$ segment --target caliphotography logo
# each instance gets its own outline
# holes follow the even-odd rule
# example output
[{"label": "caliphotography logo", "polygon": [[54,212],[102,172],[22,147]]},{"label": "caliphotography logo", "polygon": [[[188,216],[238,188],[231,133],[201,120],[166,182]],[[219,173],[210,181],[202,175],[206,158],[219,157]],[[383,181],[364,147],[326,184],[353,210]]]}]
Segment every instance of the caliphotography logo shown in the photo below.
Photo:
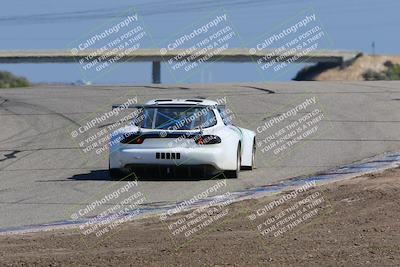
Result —
[{"label": "caliphotography logo", "polygon": [[95,160],[99,160],[107,154],[107,152],[111,153],[116,149],[116,145],[123,139],[123,135],[115,136],[118,131],[123,128],[134,124],[134,120],[137,119],[139,112],[137,109],[131,107],[138,103],[138,99],[136,95],[135,97],[120,98],[112,101],[123,101],[123,103],[118,104],[118,106],[114,108],[112,102],[97,111],[80,120],[79,126],[72,124],[65,129],[67,135],[71,138],[73,142],[77,144],[80,149],[83,160],[88,159]]},{"label": "caliphotography logo", "polygon": [[287,106],[274,111],[265,118],[262,123],[256,126],[257,138],[256,144],[259,152],[261,152],[259,155],[263,157],[265,163],[273,165],[289,156],[291,152],[295,149],[301,150],[310,140],[315,140],[320,136],[332,130],[333,128],[324,108],[318,101],[317,95],[305,95],[298,98],[295,103],[291,103]]},{"label": "caliphotography logo", "polygon": [[258,38],[254,43],[250,43],[250,47],[248,51],[252,56],[254,61],[258,67],[257,70],[261,76],[270,78],[277,79],[289,71],[293,67],[292,63],[301,62],[305,63],[311,61],[313,57],[321,55],[321,51],[331,48],[332,44],[328,34],[324,28],[318,14],[312,9],[308,9],[289,19],[279,26],[272,27],[272,32],[270,29],[263,35]]},{"label": "caliphotography logo", "polygon": [[73,46],[70,50],[71,55],[73,55],[80,68],[83,77],[85,77],[85,81],[94,81],[109,74],[116,66],[114,63],[130,61],[137,55],[137,51],[148,43],[149,36],[145,29],[142,19],[134,8],[130,8],[122,14],[122,19],[117,19],[109,20],[100,27],[88,33],[69,45]]},{"label": "caliphotography logo", "polygon": [[160,53],[167,63],[167,67],[173,77],[176,77],[176,82],[184,81],[197,73],[202,69],[206,68],[206,62],[215,62],[222,58],[226,52],[234,43],[238,41],[238,36],[229,20],[229,16],[224,9],[219,12],[214,12],[208,17],[193,25],[183,29],[181,33],[174,35],[172,39],[168,39],[160,50]]},{"label": "caliphotography logo", "polygon": [[202,190],[196,189],[196,193],[190,196],[187,200],[177,203],[160,214],[160,221],[164,226],[166,230],[178,249],[184,246],[200,237],[205,235],[223,222],[232,211],[229,205],[233,202],[233,198],[231,194],[227,189],[227,182],[226,177],[220,179],[221,175],[212,178],[212,185]]},{"label": "caliphotography logo", "polygon": [[282,193],[274,200],[270,202],[261,202],[256,209],[251,210],[248,218],[265,241],[267,247],[277,239],[280,240],[289,232],[296,232],[307,223],[311,224],[316,222],[321,215],[332,211],[329,199],[327,199],[321,191],[314,189],[318,185],[314,179],[306,182],[302,185],[292,189],[291,191]]}]

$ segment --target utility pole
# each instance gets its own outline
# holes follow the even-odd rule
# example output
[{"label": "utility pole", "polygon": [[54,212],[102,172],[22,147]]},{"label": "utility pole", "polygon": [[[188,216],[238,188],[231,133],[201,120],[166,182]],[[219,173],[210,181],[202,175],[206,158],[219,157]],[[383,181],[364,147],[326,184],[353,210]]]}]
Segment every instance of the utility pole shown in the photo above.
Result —
[{"label": "utility pole", "polygon": [[375,41],[373,41],[371,45],[372,47],[372,55],[375,56]]}]

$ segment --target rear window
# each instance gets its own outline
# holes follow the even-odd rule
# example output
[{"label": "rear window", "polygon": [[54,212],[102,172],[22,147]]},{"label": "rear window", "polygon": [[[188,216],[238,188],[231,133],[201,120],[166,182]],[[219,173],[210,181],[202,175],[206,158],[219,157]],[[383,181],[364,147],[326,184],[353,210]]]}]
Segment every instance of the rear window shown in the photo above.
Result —
[{"label": "rear window", "polygon": [[152,129],[175,130],[192,130],[202,128],[207,128],[216,125],[216,118],[214,112],[210,108],[204,107],[200,108],[196,107],[144,107],[141,111],[138,117],[141,120],[137,120],[136,124],[142,128]]},{"label": "rear window", "polygon": [[218,107],[218,110],[223,121],[225,125],[229,125],[233,123],[232,122],[230,116],[229,117],[225,107]]}]

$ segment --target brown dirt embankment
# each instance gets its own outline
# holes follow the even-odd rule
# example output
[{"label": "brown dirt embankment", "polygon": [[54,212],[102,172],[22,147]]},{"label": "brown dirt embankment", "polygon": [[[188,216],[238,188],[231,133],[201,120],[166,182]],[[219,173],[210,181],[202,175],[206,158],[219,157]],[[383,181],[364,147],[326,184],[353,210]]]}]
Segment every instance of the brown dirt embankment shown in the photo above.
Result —
[{"label": "brown dirt embankment", "polygon": [[[247,216],[253,211],[288,194],[283,194],[235,203],[229,206],[230,213],[217,225],[212,226],[205,232],[188,241],[183,237],[172,238],[168,230],[158,218],[149,218],[126,223],[111,237],[100,242],[89,238],[85,240],[77,230],[68,230],[8,236],[0,236],[0,265],[24,266],[28,265],[37,266],[111,266],[288,266],[400,266],[400,169],[393,169],[377,175],[368,175],[312,188],[300,194],[299,198],[318,192],[324,199],[324,203],[316,205],[321,208],[319,213],[279,236],[272,238],[264,238]],[[281,211],[293,205],[288,202],[277,208]]]},{"label": "brown dirt embankment", "polygon": [[368,71],[373,71],[379,73],[384,71],[388,68],[384,64],[389,61],[394,64],[400,64],[400,56],[382,56],[378,55],[374,56],[368,55],[364,55],[357,58],[353,61],[343,66],[338,66],[326,64],[319,64],[312,66],[303,68],[297,75],[293,80],[304,80],[327,81],[360,81],[365,80],[363,74]]}]

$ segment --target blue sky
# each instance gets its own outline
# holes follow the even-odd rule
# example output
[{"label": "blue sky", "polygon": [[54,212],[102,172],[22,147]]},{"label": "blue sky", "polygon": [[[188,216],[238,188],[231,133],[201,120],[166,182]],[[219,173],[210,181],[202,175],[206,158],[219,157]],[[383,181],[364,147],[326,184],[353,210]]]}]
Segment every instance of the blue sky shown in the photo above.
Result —
[{"label": "blue sky", "polygon": [[[284,28],[288,21],[301,17],[302,12],[316,13],[318,20],[318,25],[322,25],[327,35],[321,49],[355,50],[371,54],[371,43],[375,41],[377,54],[399,54],[398,36],[400,1],[390,0],[378,1],[334,0],[315,1],[297,0],[223,0],[219,1],[181,0],[162,1],[158,0],[126,1],[116,1],[92,0],[80,1],[72,0],[63,2],[51,0],[23,1],[18,0],[4,2],[0,11],[0,50],[51,49],[69,49],[74,41],[83,39],[102,25],[111,25],[112,21],[122,18],[126,11],[133,7],[139,15],[149,37],[141,44],[141,48],[159,47],[164,45],[181,33],[189,31],[204,23],[215,14],[227,13],[230,24],[238,35],[230,41],[229,47],[249,47],[275,29]],[[200,69],[187,77],[180,73],[172,73],[164,63],[162,67],[162,82],[169,83],[183,81],[191,83],[214,82],[235,82],[277,80],[290,80],[302,64],[296,64],[289,67],[280,75],[260,74],[256,64],[247,63],[233,64],[220,63],[216,64],[203,64]],[[1,65],[0,69],[7,70],[26,77],[35,82],[70,82],[87,79],[87,75],[82,75],[80,64],[14,64],[12,65]],[[119,64],[111,71],[101,77],[93,78],[92,82],[101,83],[146,84],[150,82],[151,63],[134,63],[132,64]]]}]

